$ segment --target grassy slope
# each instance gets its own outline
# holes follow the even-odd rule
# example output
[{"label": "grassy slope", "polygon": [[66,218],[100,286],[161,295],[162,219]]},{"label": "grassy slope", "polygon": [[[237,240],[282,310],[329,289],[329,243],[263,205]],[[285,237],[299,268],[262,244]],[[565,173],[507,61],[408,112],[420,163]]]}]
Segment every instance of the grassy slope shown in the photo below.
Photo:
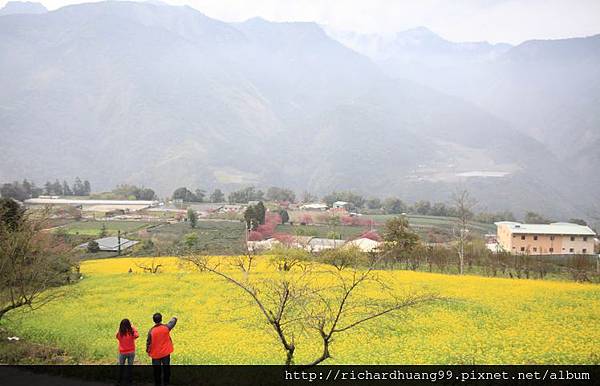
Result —
[{"label": "grassy slope", "polygon": [[[600,339],[600,286],[562,282],[498,279],[469,276],[461,277],[401,271],[383,273],[387,281],[404,290],[433,291],[454,300],[419,307],[397,317],[388,317],[367,323],[364,328],[338,337],[332,347],[333,363],[597,363],[600,359],[600,350],[597,343]],[[6,328],[34,341],[65,349],[67,354],[88,362],[111,363],[117,355],[114,333],[121,318],[129,317],[144,336],[151,323],[152,312],[160,311],[167,315],[177,314],[181,320],[173,334],[176,350],[173,359],[176,363],[281,363],[283,355],[256,310],[238,290],[206,273],[191,272],[178,266],[175,258],[162,258],[166,271],[156,276],[138,273],[126,274],[129,268],[137,269],[134,259],[115,259],[84,262],[81,268],[86,278],[70,289],[68,296],[33,313],[17,312],[2,323]],[[315,355],[319,347],[307,347],[307,338],[299,337],[297,357],[303,362]],[[143,364],[147,362],[142,339],[138,343],[138,358]]]}]

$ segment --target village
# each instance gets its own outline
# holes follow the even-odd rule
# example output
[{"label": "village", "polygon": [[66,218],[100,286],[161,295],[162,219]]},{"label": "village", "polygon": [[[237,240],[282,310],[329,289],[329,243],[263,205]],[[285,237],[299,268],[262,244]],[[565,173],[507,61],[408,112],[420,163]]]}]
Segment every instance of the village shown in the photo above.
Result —
[{"label": "village", "polygon": [[[407,218],[410,225],[420,236],[423,246],[454,249],[458,224],[456,218],[402,213],[392,215],[363,213],[350,202],[334,201],[329,205],[322,201],[307,202],[267,201],[251,200],[246,203],[229,203],[185,202],[181,199],[161,200],[107,200],[41,196],[24,200],[24,205],[33,208],[51,207],[55,232],[64,232],[82,242],[75,246],[88,258],[95,256],[95,252],[102,252],[107,255],[134,255],[170,252],[184,245],[190,250],[203,250],[214,254],[247,253],[259,254],[280,246],[299,248],[313,254],[332,249],[353,247],[365,253],[377,253],[384,249],[382,234],[387,220],[398,216]],[[595,232],[587,225],[562,222],[540,224],[522,223],[515,221],[497,221],[487,224],[471,220],[466,228],[470,242],[484,245],[490,253],[542,257],[555,261],[572,256],[598,257],[600,242]],[[249,210],[260,204],[265,208],[264,218],[254,223],[246,218]],[[90,240],[95,248],[88,248]]]}]

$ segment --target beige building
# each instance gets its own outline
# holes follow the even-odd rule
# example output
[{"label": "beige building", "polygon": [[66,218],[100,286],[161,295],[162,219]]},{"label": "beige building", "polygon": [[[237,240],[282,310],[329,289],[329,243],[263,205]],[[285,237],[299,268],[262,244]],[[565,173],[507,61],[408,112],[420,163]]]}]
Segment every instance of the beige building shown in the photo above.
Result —
[{"label": "beige building", "polygon": [[516,222],[503,221],[495,223],[497,227],[497,241],[502,250],[515,254],[548,255],[594,254],[594,242],[595,232],[588,227],[576,224],[562,222],[549,224],[523,224]]}]

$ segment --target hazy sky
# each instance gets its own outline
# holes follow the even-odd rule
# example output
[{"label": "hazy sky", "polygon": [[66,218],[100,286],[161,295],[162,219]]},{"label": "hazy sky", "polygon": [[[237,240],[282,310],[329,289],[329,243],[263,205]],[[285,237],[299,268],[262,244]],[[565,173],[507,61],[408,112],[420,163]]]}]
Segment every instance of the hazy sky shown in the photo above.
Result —
[{"label": "hazy sky", "polygon": [[[171,4],[187,4],[214,18],[229,21],[239,21],[258,16],[275,21],[314,21],[339,29],[367,33],[389,34],[418,26],[425,26],[449,40],[458,41],[481,41],[519,43],[527,39],[559,38],[600,34],[600,0],[325,0],[167,0]],[[41,0],[48,9],[55,9],[65,5],[84,2],[80,0]],[[0,0],[0,4],[4,4],[7,0]]]}]

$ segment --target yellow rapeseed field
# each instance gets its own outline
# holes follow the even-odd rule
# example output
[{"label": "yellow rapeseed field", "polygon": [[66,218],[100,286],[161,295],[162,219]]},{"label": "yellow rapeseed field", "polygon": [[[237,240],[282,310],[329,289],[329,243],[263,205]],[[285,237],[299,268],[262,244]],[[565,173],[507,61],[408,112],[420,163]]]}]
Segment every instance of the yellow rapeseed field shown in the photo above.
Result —
[{"label": "yellow rapeseed field", "polygon": [[[487,364],[529,364],[542,363],[571,364],[600,363],[600,289],[598,285],[550,281],[497,279],[472,276],[455,276],[404,271],[379,272],[383,280],[398,291],[438,293],[446,299],[367,322],[360,328],[338,336],[331,346],[332,357],[327,363]],[[237,288],[219,278],[172,257],[159,258],[128,258],[87,261],[80,266],[84,277],[78,284],[69,287],[67,296],[34,312],[20,311],[8,316],[2,323],[10,330],[34,341],[62,348],[82,362],[113,363],[117,354],[117,343],[114,335],[121,318],[129,318],[140,332],[136,361],[149,363],[144,350],[146,332],[152,326],[151,315],[158,310],[167,318],[175,314],[180,319],[172,334],[175,345],[174,363],[199,364],[246,364],[283,363],[285,357],[274,335],[248,297]],[[320,350],[317,338],[309,334],[297,338],[297,362],[312,360]],[[158,274],[143,273],[139,265],[149,265],[162,264]],[[267,276],[267,258],[262,259],[255,274]]]}]

